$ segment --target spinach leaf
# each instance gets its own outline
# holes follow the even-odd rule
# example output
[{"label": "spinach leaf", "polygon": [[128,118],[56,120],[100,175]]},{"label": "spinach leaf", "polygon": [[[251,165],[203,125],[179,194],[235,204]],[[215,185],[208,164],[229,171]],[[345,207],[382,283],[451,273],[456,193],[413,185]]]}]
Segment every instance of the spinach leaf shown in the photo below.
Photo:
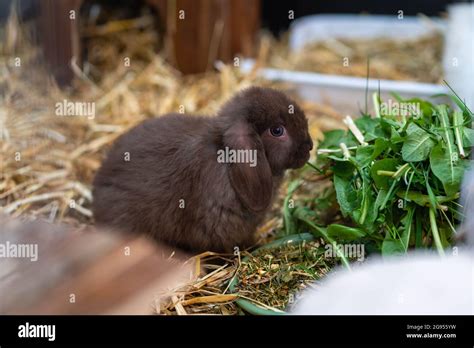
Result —
[{"label": "spinach leaf", "polygon": [[342,212],[344,216],[348,216],[358,207],[360,203],[357,196],[357,192],[353,188],[351,183],[351,179],[347,178],[343,178],[338,176],[334,176],[334,185],[335,187],[337,200]]},{"label": "spinach leaf", "polygon": [[435,142],[432,138],[430,134],[415,124],[411,122],[407,130],[408,135],[402,147],[402,157],[404,161],[409,162],[416,162],[425,160],[429,156],[431,149],[435,146]]},{"label": "spinach leaf", "polygon": [[432,149],[430,156],[430,164],[433,174],[442,182],[446,195],[450,196],[459,191],[464,172],[469,168],[471,164],[469,160],[461,160],[458,158],[454,158],[449,154],[449,150],[440,143]]}]

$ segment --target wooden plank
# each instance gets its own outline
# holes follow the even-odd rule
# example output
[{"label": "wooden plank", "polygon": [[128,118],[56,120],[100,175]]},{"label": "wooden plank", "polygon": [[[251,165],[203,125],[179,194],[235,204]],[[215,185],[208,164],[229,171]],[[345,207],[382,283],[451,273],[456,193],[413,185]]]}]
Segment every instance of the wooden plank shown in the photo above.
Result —
[{"label": "wooden plank", "polygon": [[[82,0],[63,0],[59,1],[53,0],[42,0],[40,3],[40,15],[38,24],[39,30],[39,38],[43,48],[45,60],[59,84],[62,85],[69,84],[74,75],[70,65],[72,57],[76,57],[76,63],[81,66],[80,41],[78,33],[78,22],[80,18],[79,10]],[[71,11],[75,11],[75,19],[70,19]]]},{"label": "wooden plank", "polygon": [[[184,74],[199,73],[212,69],[213,62],[217,59],[230,63],[237,54],[251,56],[255,55],[255,44],[260,24],[260,0],[147,0],[147,3],[156,9],[165,32],[165,50],[168,60]],[[81,44],[78,30],[79,26],[81,0],[41,0],[40,5],[39,34],[46,61],[56,79],[60,85],[66,85],[70,83],[74,75],[70,65],[73,58],[78,66],[81,67]],[[70,11],[75,11],[75,19],[70,19]]]},{"label": "wooden plank", "polygon": [[229,19],[232,33],[231,40],[231,56],[226,59],[232,59],[234,55],[240,53],[245,56],[255,56],[257,47],[257,37],[261,24],[260,18],[261,14],[260,0],[231,0],[231,18]]},{"label": "wooden plank", "polygon": [[[212,63],[217,59],[229,62],[239,53],[249,56],[255,55],[255,46],[260,25],[260,0],[177,0],[173,2],[165,0],[147,0],[149,4],[155,7],[165,21],[165,26],[167,33],[167,57],[182,73],[200,73],[212,68]],[[184,13],[184,20],[178,17]],[[176,4],[174,8],[169,6]]]},{"label": "wooden plank", "polygon": [[154,300],[159,293],[189,278],[193,265],[182,266],[187,257],[180,252],[173,254],[173,250],[143,237],[126,235],[113,231],[96,230],[89,228],[83,231],[75,230],[66,227],[37,222],[29,223],[20,223],[16,220],[0,218],[2,229],[0,233],[0,244],[25,244],[38,246],[38,261],[32,261],[28,258],[0,258],[0,268],[2,272],[0,279],[0,314],[103,314],[107,313],[134,314],[151,314]]}]

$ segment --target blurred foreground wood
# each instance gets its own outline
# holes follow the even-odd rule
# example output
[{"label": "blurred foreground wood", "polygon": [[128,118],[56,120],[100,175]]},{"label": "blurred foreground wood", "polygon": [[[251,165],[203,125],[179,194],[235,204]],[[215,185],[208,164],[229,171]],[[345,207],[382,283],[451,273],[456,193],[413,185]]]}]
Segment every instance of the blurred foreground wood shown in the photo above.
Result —
[{"label": "blurred foreground wood", "polygon": [[[132,237],[113,232],[89,229],[81,230],[69,230],[65,227],[41,222],[31,222],[25,223],[18,220],[0,218],[0,249],[0,275],[0,314],[152,314],[159,305],[156,301],[160,293],[177,286],[181,282],[188,280],[192,270],[192,265],[183,265],[187,257],[163,246],[158,247],[155,243],[142,237]],[[12,257],[13,250],[20,245],[26,245],[37,246],[37,261],[32,252],[26,257]],[[10,255],[4,255],[8,248]]]}]

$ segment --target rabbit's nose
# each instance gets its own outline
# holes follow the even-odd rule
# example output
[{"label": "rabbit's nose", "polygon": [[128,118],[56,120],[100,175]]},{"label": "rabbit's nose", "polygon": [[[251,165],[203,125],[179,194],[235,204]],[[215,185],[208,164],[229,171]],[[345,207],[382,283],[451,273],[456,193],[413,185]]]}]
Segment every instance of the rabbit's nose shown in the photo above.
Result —
[{"label": "rabbit's nose", "polygon": [[306,150],[307,151],[311,151],[313,148],[313,143],[311,139],[306,140],[302,145],[302,148]]}]

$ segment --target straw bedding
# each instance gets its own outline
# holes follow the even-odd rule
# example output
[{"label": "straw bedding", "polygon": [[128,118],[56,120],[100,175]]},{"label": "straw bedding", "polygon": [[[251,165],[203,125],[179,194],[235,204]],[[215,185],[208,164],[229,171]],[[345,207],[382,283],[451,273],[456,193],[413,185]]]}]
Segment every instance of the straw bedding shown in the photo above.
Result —
[{"label": "straw bedding", "polygon": [[[156,52],[162,41],[154,29],[152,20],[146,16],[110,25],[83,28],[83,43],[86,47],[83,68],[73,65],[76,76],[70,88],[59,88],[42,63],[38,48],[31,44],[29,25],[21,23],[13,11],[4,29],[0,29],[0,112],[1,149],[0,204],[2,213],[22,219],[45,219],[51,222],[81,227],[93,224],[91,182],[108,148],[118,136],[143,120],[184,109],[187,114],[199,113],[214,114],[222,103],[239,90],[252,85],[270,86],[283,89],[292,94],[291,86],[272,84],[257,77],[256,70],[244,76],[232,65],[219,64],[218,69],[194,76],[183,76],[166,62],[163,54]],[[229,293],[228,284],[233,277],[254,276],[240,272],[250,266],[241,263],[241,255],[219,255],[209,252],[191,258],[190,262],[195,262],[195,271],[189,281],[176,288],[160,293],[153,309],[160,314],[238,314],[242,311],[235,304],[236,295]],[[268,65],[296,69],[310,65],[318,70],[311,57],[321,49],[334,51],[335,47],[317,47],[300,57],[289,57],[269,36],[262,36],[256,68]],[[330,107],[299,100],[310,121],[310,129],[313,139],[320,139],[323,131],[342,126],[342,116]],[[286,188],[284,184],[271,212],[258,232],[261,244],[275,238],[275,231],[282,227],[281,207]],[[94,103],[95,117],[55,115],[56,103],[65,101]],[[324,178],[313,175],[307,178],[298,195],[315,194],[316,190],[324,188]],[[405,79],[403,69],[394,73],[392,68],[384,66],[374,72],[376,76],[382,69],[388,71],[385,77]],[[426,82],[435,82],[436,71],[433,76],[425,74]],[[354,48],[349,48],[355,57],[362,54]],[[335,53],[326,53],[331,61]],[[438,51],[435,45],[433,58]],[[346,49],[352,43],[345,42]]]},{"label": "straw bedding", "polygon": [[[159,45],[159,37],[154,33],[151,21],[140,19],[140,26],[130,21],[110,32],[101,28],[87,29],[84,42],[88,46],[83,68],[73,65],[76,76],[70,88],[59,88],[44,66],[38,48],[31,43],[29,26],[20,22],[13,11],[5,28],[0,34],[4,37],[0,42],[0,108],[1,150],[0,205],[2,213],[18,218],[31,220],[38,219],[80,227],[93,224],[91,182],[108,148],[119,135],[143,120],[184,108],[186,113],[199,113],[214,114],[222,103],[239,90],[254,84],[270,86],[268,82],[259,80],[254,72],[244,76],[232,65],[220,65],[218,70],[192,76],[183,76],[166,62],[162,54],[157,54],[155,50]],[[234,276],[238,265],[238,259],[233,255],[216,255],[208,253],[193,258],[197,269],[190,282],[163,295],[154,311],[165,314],[206,313],[235,314],[239,311],[233,302],[235,295],[227,294],[227,281]],[[316,140],[325,129],[341,126],[340,115],[329,107],[300,101],[311,121],[311,133]],[[95,117],[56,115],[56,103],[69,102],[94,103]],[[271,239],[275,229],[281,225],[279,199],[275,204],[275,209],[259,232],[263,239]],[[265,61],[268,50],[262,45],[259,61]],[[130,58],[130,64],[124,64],[123,56]],[[288,86],[274,86],[282,89]]]}]

